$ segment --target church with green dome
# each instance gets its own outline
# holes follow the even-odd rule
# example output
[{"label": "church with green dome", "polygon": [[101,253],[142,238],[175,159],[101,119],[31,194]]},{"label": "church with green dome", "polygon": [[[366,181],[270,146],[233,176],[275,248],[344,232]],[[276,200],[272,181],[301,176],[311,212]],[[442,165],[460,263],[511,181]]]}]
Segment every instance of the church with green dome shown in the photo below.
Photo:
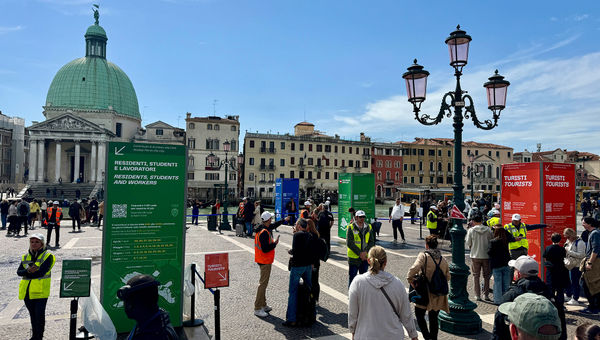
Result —
[{"label": "church with green dome", "polygon": [[146,132],[141,126],[141,117],[136,92],[130,79],[124,71],[106,59],[108,37],[103,27],[99,25],[99,13],[94,10],[95,23],[89,27],[85,33],[85,56],[71,61],[58,70],[50,85],[43,108],[43,114],[46,120],[42,122],[35,122],[28,128],[30,145],[28,179],[30,184],[47,182],[52,183],[81,183],[98,184],[102,182],[105,170],[106,145],[108,141],[134,141]]}]

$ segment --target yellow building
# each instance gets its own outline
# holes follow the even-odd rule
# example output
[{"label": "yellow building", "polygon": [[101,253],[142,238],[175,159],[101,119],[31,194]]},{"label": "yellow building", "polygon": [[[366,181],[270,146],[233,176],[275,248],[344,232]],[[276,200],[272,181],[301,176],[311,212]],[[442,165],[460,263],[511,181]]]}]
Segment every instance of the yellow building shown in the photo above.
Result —
[{"label": "yellow building", "polygon": [[437,188],[451,187],[453,183],[453,144],[452,140],[415,138],[414,142],[405,142],[403,141],[394,143],[402,145],[403,149],[402,153],[403,157],[403,176],[402,187]]}]

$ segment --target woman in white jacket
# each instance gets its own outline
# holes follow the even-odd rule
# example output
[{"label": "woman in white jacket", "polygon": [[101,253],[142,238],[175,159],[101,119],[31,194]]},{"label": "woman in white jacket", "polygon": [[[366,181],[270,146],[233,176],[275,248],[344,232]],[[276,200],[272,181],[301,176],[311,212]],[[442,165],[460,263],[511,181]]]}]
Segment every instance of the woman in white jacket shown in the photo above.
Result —
[{"label": "woman in white jacket", "polygon": [[578,237],[575,231],[571,228],[565,228],[563,234],[563,235],[567,240],[564,245],[567,255],[565,259],[565,267],[569,270],[571,285],[567,288],[565,292],[568,298],[571,298],[565,303],[568,305],[582,305],[584,304],[578,301],[580,294],[580,279],[582,275],[581,271],[579,270],[579,266],[582,260],[585,256],[586,244],[582,239]]},{"label": "woman in white jacket", "polygon": [[417,333],[406,288],[398,278],[384,270],[387,263],[387,257],[384,249],[379,246],[372,247],[368,254],[369,271],[354,278],[349,289],[348,325],[354,340],[367,339],[404,339],[404,333],[403,326],[407,329],[409,337],[413,340],[417,339]]}]

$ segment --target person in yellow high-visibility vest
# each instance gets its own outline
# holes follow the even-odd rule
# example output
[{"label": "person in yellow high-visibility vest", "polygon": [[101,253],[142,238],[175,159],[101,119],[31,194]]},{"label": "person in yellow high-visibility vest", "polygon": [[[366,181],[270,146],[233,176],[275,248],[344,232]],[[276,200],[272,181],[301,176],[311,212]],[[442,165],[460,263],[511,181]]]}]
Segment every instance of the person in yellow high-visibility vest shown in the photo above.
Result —
[{"label": "person in yellow high-visibility vest", "polygon": [[490,227],[492,229],[495,227],[493,226],[500,225],[501,223],[501,215],[500,211],[494,208],[490,211],[491,217],[486,221],[486,225]]},{"label": "person in yellow high-visibility vest", "polygon": [[357,273],[363,274],[368,270],[367,253],[375,244],[375,237],[374,230],[370,224],[366,222],[366,215],[364,211],[358,210],[355,215],[356,220],[347,226],[347,240],[346,240],[348,260],[349,270],[349,278],[348,285],[349,287]]},{"label": "person in yellow high-visibility vest", "polygon": [[437,210],[438,210],[436,205],[431,205],[430,210],[427,215],[427,228],[429,229],[430,235],[437,235],[438,233],[438,214]]},{"label": "person in yellow high-visibility vest", "polygon": [[29,241],[29,251],[21,257],[21,261],[16,274],[21,277],[18,299],[24,300],[25,305],[29,312],[32,330],[32,339],[41,340],[43,336],[45,324],[45,311],[48,298],[50,294],[51,276],[51,270],[56,262],[55,257],[46,247],[45,239],[43,235],[37,233],[30,236]]},{"label": "person in yellow high-visibility vest", "polygon": [[503,226],[514,239],[515,240],[509,239],[509,249],[511,257],[514,261],[523,255],[528,255],[529,244],[527,238],[527,231],[538,229],[546,227],[546,224],[541,224],[527,225],[521,222],[521,216],[518,214],[513,214],[511,223]]}]

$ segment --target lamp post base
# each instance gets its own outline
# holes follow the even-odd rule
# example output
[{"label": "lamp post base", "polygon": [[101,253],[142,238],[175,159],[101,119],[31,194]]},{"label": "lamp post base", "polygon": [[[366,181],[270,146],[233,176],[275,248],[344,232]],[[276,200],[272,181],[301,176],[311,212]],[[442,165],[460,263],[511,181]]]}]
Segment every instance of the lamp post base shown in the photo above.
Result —
[{"label": "lamp post base", "polygon": [[480,333],[482,326],[482,322],[478,314],[473,310],[463,310],[450,308],[450,314],[443,311],[440,312],[438,318],[440,329],[445,332],[456,335],[471,335]]}]

